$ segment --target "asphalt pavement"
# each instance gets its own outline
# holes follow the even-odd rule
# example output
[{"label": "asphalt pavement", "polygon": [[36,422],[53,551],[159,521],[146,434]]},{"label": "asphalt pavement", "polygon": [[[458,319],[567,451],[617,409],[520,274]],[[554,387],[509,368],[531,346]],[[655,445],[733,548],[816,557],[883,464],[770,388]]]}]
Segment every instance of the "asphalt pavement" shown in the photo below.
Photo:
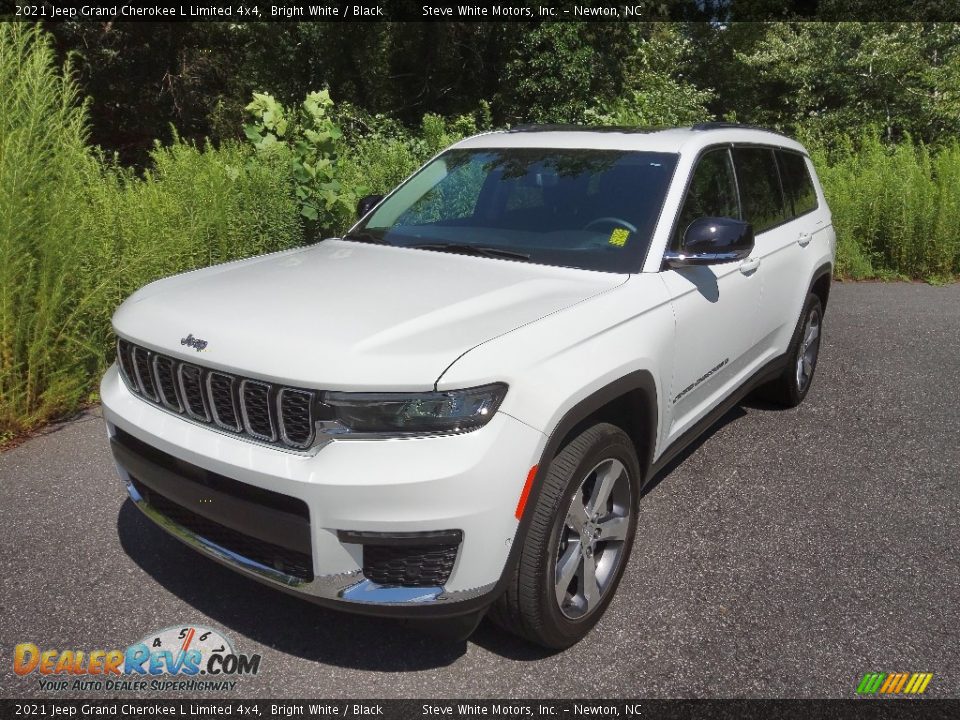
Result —
[{"label": "asphalt pavement", "polygon": [[[495,698],[708,697],[852,697],[865,672],[932,672],[927,696],[960,697],[960,285],[835,284],[828,309],[819,369],[807,401],[795,410],[779,410],[751,401],[734,409],[664,473],[641,504],[635,550],[618,594],[596,630],[568,652],[548,653],[505,634],[486,620],[468,642],[444,643],[399,623],[328,611],[247,580],[196,554],[149,523],[131,504],[114,473],[102,422],[96,411],[46,431],[0,457],[0,697],[43,697],[34,674],[23,678],[12,673],[12,648],[21,641],[58,649],[121,649],[156,629],[191,624],[213,627],[231,639],[239,652],[262,654],[260,674],[240,680],[230,697],[488,697]],[[100,699],[112,693],[78,693]]]}]

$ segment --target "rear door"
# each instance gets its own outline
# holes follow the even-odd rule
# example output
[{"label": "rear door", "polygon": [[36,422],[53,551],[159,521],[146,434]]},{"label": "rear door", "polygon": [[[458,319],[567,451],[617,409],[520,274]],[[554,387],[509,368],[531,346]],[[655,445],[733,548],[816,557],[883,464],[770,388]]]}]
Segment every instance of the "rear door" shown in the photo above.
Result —
[{"label": "rear door", "polygon": [[[746,260],[707,266],[695,266],[662,270],[661,275],[672,301],[676,325],[675,352],[669,399],[672,406],[672,421],[666,442],[670,442],[701,418],[740,383],[753,363],[755,323],[760,297],[760,284],[756,259],[752,256]],[[729,147],[707,150],[697,161],[671,238],[670,249],[678,249],[683,233],[692,221],[702,217],[741,217],[736,178]]]},{"label": "rear door", "polygon": [[733,150],[745,219],[753,224],[756,238],[755,253],[761,262],[761,295],[754,338],[760,357],[769,359],[785,352],[800,312],[809,277],[802,255],[815,230],[810,225],[814,220],[817,198],[802,154],[777,148],[752,146],[737,146]]}]

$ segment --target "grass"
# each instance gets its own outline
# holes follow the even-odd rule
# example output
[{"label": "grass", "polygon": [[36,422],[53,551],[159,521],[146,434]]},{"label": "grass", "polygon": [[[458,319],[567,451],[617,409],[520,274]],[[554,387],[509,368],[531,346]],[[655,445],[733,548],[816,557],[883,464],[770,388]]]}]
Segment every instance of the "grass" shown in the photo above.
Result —
[{"label": "grass", "polygon": [[852,279],[918,279],[939,284],[955,279],[960,272],[960,145],[955,139],[934,151],[908,138],[893,147],[882,144],[875,134],[865,134],[854,142],[844,138],[832,151],[816,150],[813,155],[833,217],[838,243],[837,275]]},{"label": "grass", "polygon": [[58,70],[48,38],[40,30],[21,24],[0,24],[0,349],[0,436],[9,437],[74,410],[95,395],[97,379],[111,359],[110,317],[118,304],[135,289],[159,277],[206,265],[285,248],[302,242],[302,232],[288,164],[280,156],[271,162],[254,162],[248,149],[238,146],[198,148],[178,141],[153,151],[151,169],[140,177],[100,156],[87,142],[87,112],[67,67]]}]

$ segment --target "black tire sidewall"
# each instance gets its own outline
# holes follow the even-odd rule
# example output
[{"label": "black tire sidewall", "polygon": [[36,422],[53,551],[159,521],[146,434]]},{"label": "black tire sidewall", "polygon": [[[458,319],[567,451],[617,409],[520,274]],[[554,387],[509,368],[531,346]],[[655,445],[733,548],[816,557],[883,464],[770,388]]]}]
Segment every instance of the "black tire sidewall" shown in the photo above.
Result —
[{"label": "black tire sidewall", "polygon": [[[602,433],[578,459],[572,473],[565,477],[565,486],[553,511],[552,523],[546,546],[539,549],[542,555],[540,576],[538,580],[540,595],[540,608],[544,631],[550,635],[555,647],[565,647],[575,643],[588,633],[603,615],[614,595],[630,558],[637,521],[637,506],[640,470],[634,446],[628,436],[615,426],[596,426],[590,430],[602,429]],[[616,573],[598,606],[585,617],[574,619],[566,617],[557,605],[555,597],[555,562],[553,556],[554,549],[558,546],[568,507],[587,472],[604,460],[614,458],[622,462],[627,469],[631,485],[631,511],[625,544]]]},{"label": "black tire sidewall", "polygon": [[[793,404],[798,405],[803,401],[813,384],[819,359],[820,344],[822,340],[823,324],[823,308],[820,300],[815,294],[810,294],[807,298],[797,326],[791,347],[790,358],[790,363],[787,369],[788,374],[791,400]],[[803,341],[804,333],[809,315],[816,309],[820,324],[820,334],[816,356],[812,364],[811,375],[805,387],[801,389],[797,381],[796,372],[796,367]]]}]

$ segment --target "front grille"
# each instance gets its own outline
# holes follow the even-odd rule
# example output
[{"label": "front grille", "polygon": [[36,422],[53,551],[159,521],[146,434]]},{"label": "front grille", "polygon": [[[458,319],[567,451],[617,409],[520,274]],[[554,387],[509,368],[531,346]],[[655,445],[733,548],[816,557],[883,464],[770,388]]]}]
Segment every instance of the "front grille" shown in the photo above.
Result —
[{"label": "front grille", "polygon": [[186,416],[195,421],[212,425],[239,436],[299,450],[309,448],[316,438],[315,423],[319,420],[317,394],[311,390],[287,387],[209,369],[154,352],[121,339],[117,343],[118,364],[123,378],[130,390],[144,399],[169,411]]},{"label": "front grille", "polygon": [[447,581],[455,564],[458,548],[457,544],[407,545],[386,545],[364,544],[363,549],[363,575],[372,582],[383,585],[410,587],[442,587]]}]

